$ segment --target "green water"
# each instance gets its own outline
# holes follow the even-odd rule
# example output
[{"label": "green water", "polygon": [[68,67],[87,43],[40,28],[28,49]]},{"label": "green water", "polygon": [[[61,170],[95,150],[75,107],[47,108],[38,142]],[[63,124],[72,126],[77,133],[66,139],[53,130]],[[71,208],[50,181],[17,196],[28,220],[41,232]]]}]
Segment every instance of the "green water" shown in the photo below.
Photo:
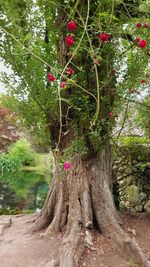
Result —
[{"label": "green water", "polygon": [[14,175],[10,182],[4,182],[0,183],[0,214],[9,213],[35,212],[37,210],[41,209],[42,207],[48,191],[48,185],[46,182],[44,175],[39,174],[34,171],[24,170],[23,170],[15,174]]}]

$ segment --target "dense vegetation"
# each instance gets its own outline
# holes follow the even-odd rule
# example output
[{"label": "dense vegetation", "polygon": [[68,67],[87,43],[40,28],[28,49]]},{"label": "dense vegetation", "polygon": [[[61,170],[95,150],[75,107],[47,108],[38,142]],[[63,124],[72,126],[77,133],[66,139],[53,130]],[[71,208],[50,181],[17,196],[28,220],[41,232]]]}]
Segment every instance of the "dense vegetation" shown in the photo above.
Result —
[{"label": "dense vegetation", "polygon": [[[83,250],[86,245],[87,235],[94,228],[107,235],[117,247],[133,255],[142,266],[149,266],[149,263],[134,240],[128,238],[119,223],[111,192],[111,153],[110,144],[115,134],[118,139],[126,125],[126,121],[133,121],[136,115],[137,126],[141,120],[144,131],[149,137],[149,125],[145,120],[149,113],[149,99],[148,95],[149,83],[149,44],[150,40],[149,1],[133,0],[100,1],[78,0],[51,1],[43,0],[31,1],[9,0],[2,0],[0,4],[1,10],[1,17],[0,28],[1,32],[0,47],[0,55],[7,66],[11,66],[12,75],[3,73],[3,81],[12,97],[3,100],[3,106],[9,106],[20,115],[23,125],[28,128],[40,143],[53,150],[53,171],[54,175],[50,189],[42,211],[33,226],[32,230],[37,231],[47,227],[46,235],[66,229],[58,259],[53,261],[53,266],[69,267],[76,266]],[[120,114],[120,127],[114,132],[114,128]]]}]

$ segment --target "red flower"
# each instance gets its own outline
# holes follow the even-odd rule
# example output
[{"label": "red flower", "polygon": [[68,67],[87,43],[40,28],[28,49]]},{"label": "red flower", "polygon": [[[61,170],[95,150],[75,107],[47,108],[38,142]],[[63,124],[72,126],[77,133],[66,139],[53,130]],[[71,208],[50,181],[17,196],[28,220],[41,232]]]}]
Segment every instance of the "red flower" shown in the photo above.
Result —
[{"label": "red flower", "polygon": [[103,42],[107,42],[109,38],[109,34],[105,33],[101,33],[100,36],[99,36],[101,41]]},{"label": "red flower", "polygon": [[141,82],[142,84],[147,82],[145,81],[147,80],[142,79]]},{"label": "red flower", "polygon": [[60,86],[61,88],[65,88],[67,84],[67,82],[63,81],[64,82],[60,82]]},{"label": "red flower", "polygon": [[70,162],[65,162],[64,164],[64,168],[65,170],[69,170],[71,166]]},{"label": "red flower", "polygon": [[77,26],[76,22],[75,21],[71,21],[69,22],[68,23],[68,28],[71,32],[72,31],[76,30]]},{"label": "red flower", "polygon": [[113,112],[109,112],[108,114],[109,118],[112,118],[113,116]]},{"label": "red flower", "polygon": [[146,22],[144,22],[143,26],[144,28],[148,28],[149,26],[150,25]]},{"label": "red flower", "polygon": [[141,48],[145,48],[147,45],[147,41],[143,39],[143,41],[142,39],[139,43],[139,47]]},{"label": "red flower", "polygon": [[67,45],[69,46],[73,46],[75,42],[74,37],[71,35],[67,35],[65,39]]},{"label": "red flower", "polygon": [[67,71],[67,74],[70,76],[72,76],[74,72],[74,71],[70,66]]},{"label": "red flower", "polygon": [[50,73],[48,73],[47,76],[50,81],[55,81],[57,79]]},{"label": "red flower", "polygon": [[138,43],[142,40],[138,37],[136,39],[137,44]]},{"label": "red flower", "polygon": [[141,28],[142,26],[143,25],[139,22],[137,23],[136,24],[136,28]]}]

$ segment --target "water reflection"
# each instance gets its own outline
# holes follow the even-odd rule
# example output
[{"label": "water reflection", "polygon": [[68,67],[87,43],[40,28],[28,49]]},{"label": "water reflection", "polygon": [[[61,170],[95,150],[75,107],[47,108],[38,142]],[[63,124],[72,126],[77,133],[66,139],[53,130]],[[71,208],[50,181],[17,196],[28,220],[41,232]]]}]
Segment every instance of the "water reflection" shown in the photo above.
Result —
[{"label": "water reflection", "polygon": [[12,177],[11,181],[6,183],[7,182],[0,183],[0,210],[1,214],[2,214],[4,210],[15,210],[13,209],[20,211],[33,211],[33,212],[42,208],[45,199],[48,191],[48,184],[46,183],[44,175],[38,174],[36,172],[32,171],[20,171],[20,172],[16,174]]}]

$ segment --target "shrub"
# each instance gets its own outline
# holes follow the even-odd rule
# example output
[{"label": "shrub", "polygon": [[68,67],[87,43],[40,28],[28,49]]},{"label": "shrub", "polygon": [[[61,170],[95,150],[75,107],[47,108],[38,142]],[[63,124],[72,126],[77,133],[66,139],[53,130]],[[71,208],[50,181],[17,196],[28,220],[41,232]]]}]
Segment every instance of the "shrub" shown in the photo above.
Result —
[{"label": "shrub", "polygon": [[12,179],[14,173],[18,171],[21,166],[21,163],[18,158],[14,157],[10,157],[10,156],[5,154],[1,154],[0,157],[0,181],[4,181],[7,182]]},{"label": "shrub", "polygon": [[31,165],[35,165],[35,155],[33,150],[27,140],[23,139],[20,140],[16,142],[17,143],[11,145],[9,152],[9,156],[12,157],[16,158],[20,161],[22,165],[26,166]]}]

